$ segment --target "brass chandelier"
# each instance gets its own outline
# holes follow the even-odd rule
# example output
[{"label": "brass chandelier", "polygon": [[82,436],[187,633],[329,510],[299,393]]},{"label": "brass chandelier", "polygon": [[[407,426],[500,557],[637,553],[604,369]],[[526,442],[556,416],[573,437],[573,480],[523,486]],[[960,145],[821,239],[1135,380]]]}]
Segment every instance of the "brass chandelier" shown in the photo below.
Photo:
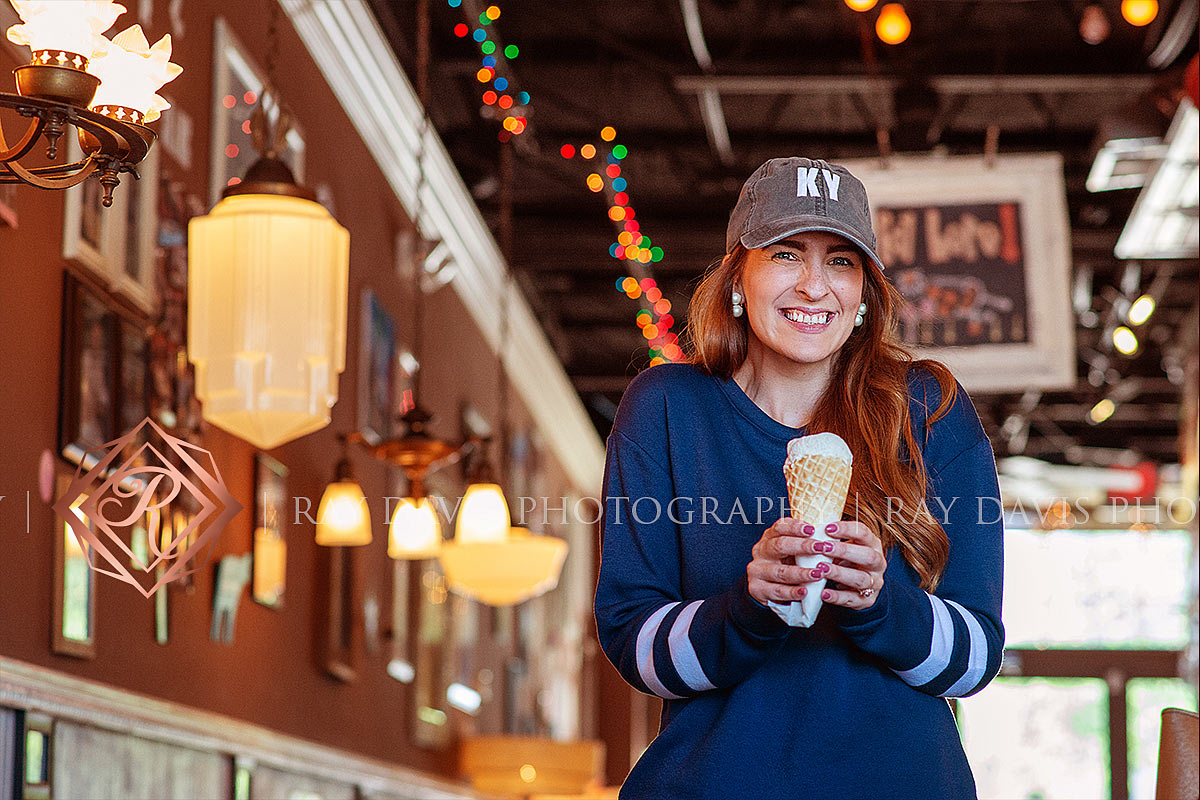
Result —
[{"label": "brass chandelier", "polygon": [[[0,92],[0,109],[10,109],[29,121],[18,137],[10,142],[0,122],[0,183],[22,183],[44,189],[67,189],[97,174],[103,189],[102,205],[109,207],[123,171],[137,176],[136,167],[147,154],[157,135],[145,123],[154,122],[169,105],[157,92],[162,85],[180,75],[182,68],[170,62],[171,46],[169,34],[150,47],[139,25],[134,25],[109,40],[102,35],[126,9],[110,0],[10,0],[23,22],[8,29],[8,40],[31,48],[31,62],[14,69],[16,94]],[[69,163],[27,167],[21,163],[44,137],[47,160],[57,159],[60,139],[70,127],[76,130],[84,159]]]}]

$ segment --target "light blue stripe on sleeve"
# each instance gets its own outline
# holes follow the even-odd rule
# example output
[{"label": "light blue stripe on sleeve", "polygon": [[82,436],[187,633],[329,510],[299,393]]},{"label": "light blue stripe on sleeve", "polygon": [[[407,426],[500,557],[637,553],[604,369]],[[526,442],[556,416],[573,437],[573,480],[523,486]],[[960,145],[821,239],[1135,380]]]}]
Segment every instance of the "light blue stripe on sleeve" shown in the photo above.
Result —
[{"label": "light blue stripe on sleeve", "polygon": [[986,671],[988,645],[986,636],[974,614],[955,601],[947,600],[947,603],[954,607],[963,618],[969,632],[969,642],[968,665],[965,674],[940,696],[944,697],[956,697],[964,695],[979,683]]},{"label": "light blue stripe on sleeve", "polygon": [[896,674],[910,686],[919,686],[929,682],[943,672],[949,664],[954,644],[954,629],[950,611],[941,599],[926,592],[932,608],[933,616],[933,627],[929,655],[922,663],[911,669],[902,671],[896,670]]},{"label": "light blue stripe on sleeve", "polygon": [[678,616],[672,626],[668,639],[672,662],[679,676],[688,687],[697,692],[712,690],[716,688],[707,677],[700,663],[689,637],[690,626],[695,615],[703,601],[697,600],[687,605]]},{"label": "light blue stripe on sleeve", "polygon": [[654,665],[654,640],[663,619],[670,610],[680,602],[676,601],[665,605],[656,610],[645,622],[639,631],[637,639],[635,655],[640,676],[649,689],[657,695],[667,699],[678,699],[682,697],[667,690],[658,677]]}]

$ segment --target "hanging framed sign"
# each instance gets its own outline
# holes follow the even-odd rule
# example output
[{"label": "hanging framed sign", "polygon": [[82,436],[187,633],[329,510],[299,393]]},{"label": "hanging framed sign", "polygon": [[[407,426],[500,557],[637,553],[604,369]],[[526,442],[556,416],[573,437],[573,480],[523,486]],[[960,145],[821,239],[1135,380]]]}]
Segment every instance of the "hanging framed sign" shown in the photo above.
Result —
[{"label": "hanging framed sign", "polygon": [[919,356],[944,361],[967,390],[984,392],[1072,388],[1076,384],[1074,321],[1069,295],[1071,271],[1070,234],[1061,156],[1055,154],[997,156],[990,164],[984,157],[893,156],[884,164],[877,160],[839,161],[864,183],[870,200],[879,253],[890,279],[906,299],[900,318],[901,339]]}]

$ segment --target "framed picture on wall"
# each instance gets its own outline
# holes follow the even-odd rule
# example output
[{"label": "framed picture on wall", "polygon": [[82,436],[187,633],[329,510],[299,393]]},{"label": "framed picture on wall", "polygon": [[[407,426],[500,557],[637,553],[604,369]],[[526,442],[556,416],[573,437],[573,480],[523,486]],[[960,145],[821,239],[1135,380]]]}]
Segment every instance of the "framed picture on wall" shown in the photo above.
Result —
[{"label": "framed picture on wall", "polygon": [[255,601],[268,607],[277,608],[282,607],[286,583],[286,562],[287,546],[284,534],[284,522],[286,518],[286,479],[289,469],[277,460],[263,453],[257,453],[255,461],[255,491],[252,596]]},{"label": "framed picture on wall", "polygon": [[[55,514],[53,518],[54,531],[53,542],[53,591],[51,629],[51,646],[55,653],[89,659],[95,657],[95,606],[96,574],[91,567],[87,542],[78,537],[70,524]],[[57,479],[57,496],[62,497],[70,487],[71,476],[59,475]],[[71,506],[76,510],[88,496],[82,495]],[[84,524],[90,526],[90,519],[80,514]]]},{"label": "framed picture on wall", "polygon": [[354,681],[357,674],[358,652],[361,640],[358,624],[358,607],[355,601],[358,591],[354,547],[322,547],[328,562],[328,590],[326,608],[325,668],[327,673],[338,680],[347,683]]},{"label": "framed picture on wall", "polygon": [[[251,116],[259,101],[265,81],[265,72],[259,68],[236,38],[224,18],[216,17],[214,25],[213,89],[211,121],[210,182],[209,207],[214,206],[221,198],[221,192],[228,186],[240,182],[247,169],[259,157],[252,144],[250,122]],[[294,124],[286,136],[286,146],[279,156],[290,168],[297,183],[303,183],[304,137]],[[278,118],[280,111],[277,99],[268,96],[264,105],[268,120],[273,124]]]},{"label": "framed picture on wall", "polygon": [[991,164],[983,156],[896,155],[885,166],[874,160],[843,162],[864,184],[869,194],[880,256],[889,276],[906,300],[900,312],[900,336],[919,358],[933,358],[946,363],[969,391],[1011,391],[1017,388],[1064,389],[1076,386],[1075,324],[1070,302],[1071,250],[1062,157],[1056,153],[999,155]]},{"label": "framed picture on wall", "polygon": [[[126,298],[149,316],[153,316],[157,308],[155,285],[155,246],[159,155],[158,148],[152,148],[137,168],[139,179],[126,174],[113,194],[113,205],[105,209],[101,204],[102,189],[98,176],[93,176],[64,192],[63,256],[91,273],[110,291]],[[80,160],[83,156],[76,137],[65,137],[69,160]]]},{"label": "framed picture on wall", "polygon": [[117,346],[116,317],[107,308],[96,293],[88,289],[77,279],[68,276],[64,288],[64,308],[62,322],[62,353],[60,387],[59,451],[64,457],[76,464],[81,463],[85,454],[116,438],[116,399]]},{"label": "framed picture on wall", "polygon": [[145,326],[120,315],[109,307],[99,293],[68,273],[64,282],[60,379],[59,453],[71,463],[81,464],[86,454],[137,426],[149,414],[151,386],[147,370],[150,353],[148,330]]},{"label": "framed picture on wall", "polygon": [[359,363],[359,430],[368,443],[377,444],[390,436],[392,414],[395,407],[393,392],[394,372],[397,368],[395,336],[396,325],[371,288],[363,288],[360,310],[362,323]]}]

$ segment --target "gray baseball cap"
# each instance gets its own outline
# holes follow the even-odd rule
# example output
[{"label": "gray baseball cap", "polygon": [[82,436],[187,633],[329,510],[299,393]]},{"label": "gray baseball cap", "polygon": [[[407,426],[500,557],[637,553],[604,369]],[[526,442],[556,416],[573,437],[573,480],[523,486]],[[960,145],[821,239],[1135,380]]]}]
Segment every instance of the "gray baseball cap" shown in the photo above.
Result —
[{"label": "gray baseball cap", "polygon": [[845,167],[816,159],[790,157],[772,159],[764,163],[747,179],[731,214],[727,230],[726,253],[732,251],[738,242],[748,249],[761,248],[794,233],[805,231],[826,231],[843,235],[857,245],[883,270],[884,266],[876,252],[876,242],[866,189]]}]

